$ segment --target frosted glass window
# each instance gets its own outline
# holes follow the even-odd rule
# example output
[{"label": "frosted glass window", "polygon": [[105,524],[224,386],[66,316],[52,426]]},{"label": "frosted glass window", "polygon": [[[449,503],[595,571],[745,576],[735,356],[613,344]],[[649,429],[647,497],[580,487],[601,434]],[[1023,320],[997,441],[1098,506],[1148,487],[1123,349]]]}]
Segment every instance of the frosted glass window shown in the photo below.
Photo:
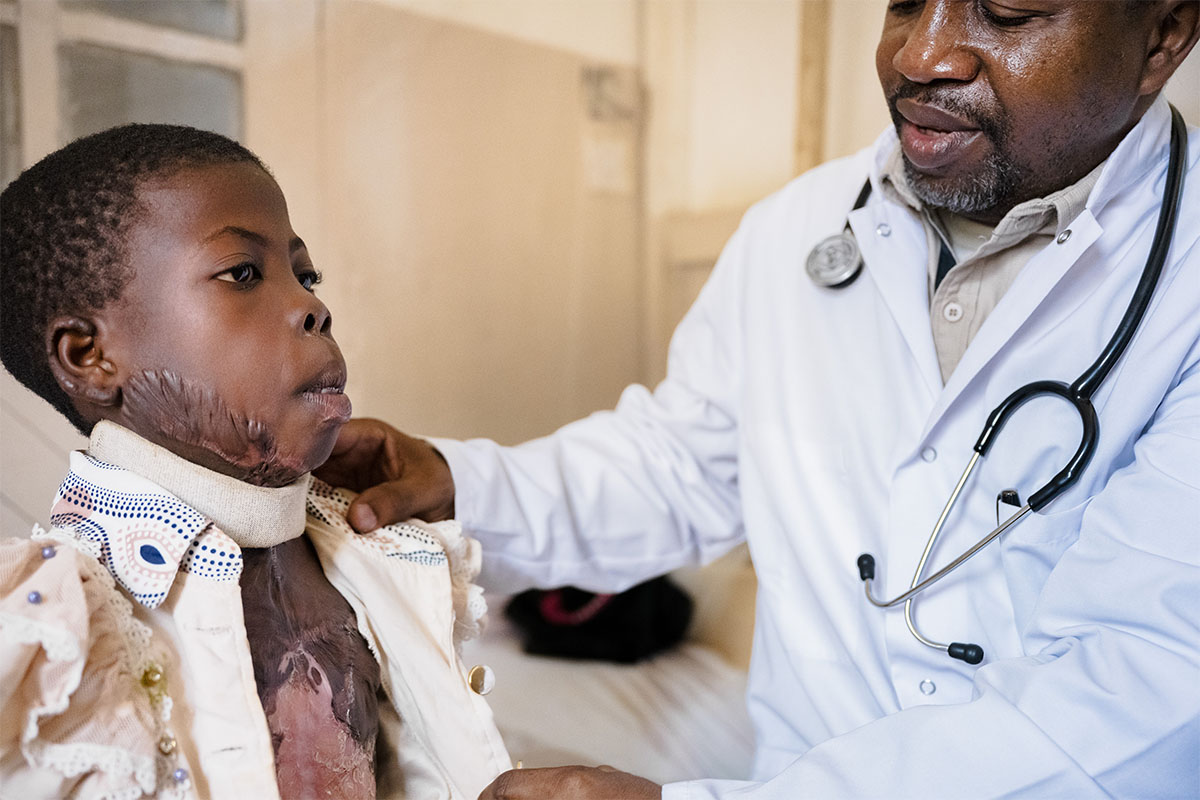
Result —
[{"label": "frosted glass window", "polygon": [[131,122],[184,124],[221,133],[236,139],[240,138],[242,114],[240,77],[237,73],[215,67],[170,61],[155,57],[91,45],[63,45],[59,51],[60,68],[61,132],[63,142],[113,126]]},{"label": "frosted glass window", "polygon": [[22,145],[20,119],[20,93],[17,33],[12,26],[2,25],[0,29],[0,184],[6,185],[19,174],[22,164]]},{"label": "frosted glass window", "polygon": [[241,24],[240,3],[235,0],[61,0],[61,5],[67,9],[90,10],[158,26],[174,28],[200,34],[232,40],[241,39]]}]

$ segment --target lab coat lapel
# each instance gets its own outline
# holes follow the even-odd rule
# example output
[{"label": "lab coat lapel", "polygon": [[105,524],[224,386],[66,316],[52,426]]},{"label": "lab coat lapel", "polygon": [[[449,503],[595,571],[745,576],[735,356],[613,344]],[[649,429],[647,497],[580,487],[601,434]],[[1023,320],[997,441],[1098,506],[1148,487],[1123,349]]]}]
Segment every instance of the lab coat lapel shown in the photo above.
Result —
[{"label": "lab coat lapel", "polygon": [[[1170,113],[1167,101],[1160,96],[1135,127],[1112,153],[1089,199],[1087,208],[1068,226],[1072,235],[1065,241],[1052,243],[1028,263],[988,317],[951,375],[927,422],[924,438],[949,407],[986,368],[1035,313],[1068,272],[1077,272],[1076,264],[1103,232],[1096,215],[1101,214],[1112,197],[1136,182],[1145,181],[1149,173],[1160,174],[1170,134]],[[1046,311],[1054,317],[1041,327],[1046,329],[1073,312],[1074,306],[1060,305]],[[1074,375],[1031,375],[1030,380],[1045,378],[1070,381]],[[1089,270],[1084,280],[1102,280],[1105,270]]]},{"label": "lab coat lapel", "polygon": [[936,397],[943,389],[929,319],[926,269],[927,247],[924,231],[919,222],[909,211],[891,203],[873,203],[851,213],[848,220],[864,257],[866,277],[874,282],[884,303],[898,326],[922,378],[932,397]]},{"label": "lab coat lapel", "polygon": [[[1071,236],[1062,243],[1056,241],[1034,256],[1022,270],[985,321],[952,373],[927,421],[924,437],[950,406],[1013,338],[1082,255],[1099,237],[1102,231],[1090,211],[1084,210],[1070,226]],[[1070,380],[1074,376],[1034,375],[1030,379]],[[1070,313],[1071,308],[1061,307],[1049,312],[1061,317]]]}]

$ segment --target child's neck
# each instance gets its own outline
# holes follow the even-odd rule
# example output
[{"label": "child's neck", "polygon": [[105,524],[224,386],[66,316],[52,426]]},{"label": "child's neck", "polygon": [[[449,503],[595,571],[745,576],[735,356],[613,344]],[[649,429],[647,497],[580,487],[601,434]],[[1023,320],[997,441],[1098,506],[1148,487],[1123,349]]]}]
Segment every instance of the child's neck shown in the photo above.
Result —
[{"label": "child's neck", "polygon": [[292,483],[308,470],[302,466],[288,463],[281,455],[275,439],[266,425],[231,410],[211,387],[182,377],[168,370],[146,370],[131,376],[122,389],[122,402],[116,422],[154,443],[195,464],[256,486],[281,487]]},{"label": "child's neck", "polygon": [[305,528],[305,502],[309,480],[307,473],[286,486],[273,488],[253,485],[189,460],[114,422],[102,421],[97,423],[91,434],[88,451],[95,458],[128,470],[152,481],[213,521],[242,547],[268,547],[299,536]]}]

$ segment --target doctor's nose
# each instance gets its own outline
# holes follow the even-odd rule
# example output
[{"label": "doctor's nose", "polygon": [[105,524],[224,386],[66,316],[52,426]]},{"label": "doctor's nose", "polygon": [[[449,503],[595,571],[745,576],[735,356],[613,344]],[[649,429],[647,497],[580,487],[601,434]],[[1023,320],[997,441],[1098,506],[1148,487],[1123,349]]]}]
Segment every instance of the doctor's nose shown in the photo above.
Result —
[{"label": "doctor's nose", "polygon": [[935,0],[924,5],[917,20],[913,22],[903,43],[894,54],[892,64],[895,70],[914,83],[926,84],[944,80],[962,82],[969,82],[976,76],[981,62],[968,41],[969,33],[964,16],[967,12],[966,4],[944,0]]}]

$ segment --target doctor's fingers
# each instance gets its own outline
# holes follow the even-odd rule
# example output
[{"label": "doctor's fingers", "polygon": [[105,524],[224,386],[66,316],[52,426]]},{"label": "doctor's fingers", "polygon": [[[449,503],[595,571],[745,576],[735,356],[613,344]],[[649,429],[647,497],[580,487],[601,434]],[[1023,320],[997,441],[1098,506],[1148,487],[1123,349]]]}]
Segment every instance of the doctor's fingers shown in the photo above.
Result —
[{"label": "doctor's fingers", "polygon": [[441,454],[426,441],[408,436],[382,421],[370,419],[354,419],[344,426],[328,461],[315,472],[316,476],[334,485],[362,492],[351,504],[348,517],[353,527],[361,533],[414,517],[432,521],[451,518],[454,512],[454,484],[449,468]]},{"label": "doctor's fingers", "polygon": [[554,768],[514,770],[503,773],[479,795],[479,800],[661,800],[661,787],[650,781],[606,766],[594,768],[579,766]]}]

